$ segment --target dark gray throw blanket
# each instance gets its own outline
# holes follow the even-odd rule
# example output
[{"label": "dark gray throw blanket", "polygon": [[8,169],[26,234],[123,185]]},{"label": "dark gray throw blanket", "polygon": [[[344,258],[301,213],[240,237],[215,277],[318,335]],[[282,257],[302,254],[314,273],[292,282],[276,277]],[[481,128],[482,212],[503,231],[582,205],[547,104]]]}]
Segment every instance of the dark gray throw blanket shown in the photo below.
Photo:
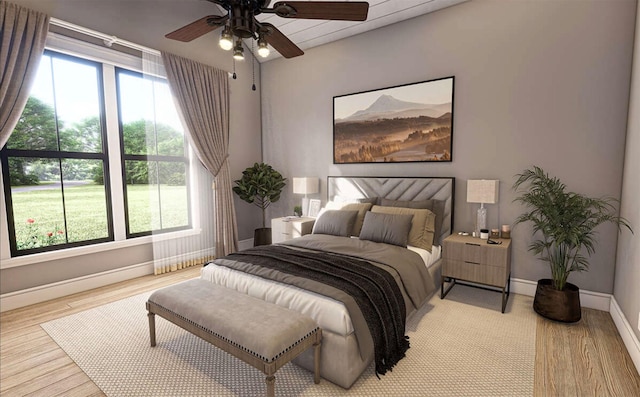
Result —
[{"label": "dark gray throw blanket", "polygon": [[406,310],[402,294],[393,276],[383,269],[368,262],[339,254],[319,252],[308,252],[275,245],[270,246],[261,246],[228,255],[224,258],[252,264],[320,282],[341,290],[353,297],[362,312],[374,342],[374,349],[376,374],[384,374],[403,358],[409,346],[408,338],[405,334],[405,324]]}]

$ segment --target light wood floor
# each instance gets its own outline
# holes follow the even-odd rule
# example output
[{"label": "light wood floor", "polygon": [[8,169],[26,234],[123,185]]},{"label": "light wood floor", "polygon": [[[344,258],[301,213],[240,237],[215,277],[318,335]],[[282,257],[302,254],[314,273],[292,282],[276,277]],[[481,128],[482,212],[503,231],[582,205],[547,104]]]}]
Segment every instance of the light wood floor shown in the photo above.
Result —
[{"label": "light wood floor", "polygon": [[[0,396],[105,396],[102,392],[41,328],[39,324],[91,308],[198,276],[201,267],[193,267],[184,270],[159,276],[147,276],[82,293],[7,312],[0,314]],[[559,324],[538,317],[536,348],[535,379],[535,396],[640,396],[640,378],[608,313],[589,309],[583,309],[583,319],[577,324]]]}]

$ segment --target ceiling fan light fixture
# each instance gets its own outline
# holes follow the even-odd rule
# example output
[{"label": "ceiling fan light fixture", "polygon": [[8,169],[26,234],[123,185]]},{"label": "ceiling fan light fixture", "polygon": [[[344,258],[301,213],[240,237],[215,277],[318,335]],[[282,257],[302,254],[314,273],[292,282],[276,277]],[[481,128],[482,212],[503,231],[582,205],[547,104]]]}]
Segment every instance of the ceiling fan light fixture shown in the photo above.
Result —
[{"label": "ceiling fan light fixture", "polygon": [[230,51],[233,47],[233,43],[231,31],[230,26],[226,25],[223,30],[220,37],[219,44],[222,49],[226,51]]},{"label": "ceiling fan light fixture", "polygon": [[242,42],[239,38],[236,43],[235,47],[233,47],[233,58],[236,60],[240,61],[244,60],[244,51],[243,47]]},{"label": "ceiling fan light fixture", "polygon": [[268,49],[268,44],[265,39],[261,36],[258,40],[258,53],[261,57],[265,58],[269,56],[270,52],[269,47]]},{"label": "ceiling fan light fixture", "polygon": [[[218,13],[202,17],[188,24],[165,35],[166,38],[183,42],[190,42],[210,32],[220,29],[219,44],[221,49],[232,52],[234,67],[233,79],[237,77],[235,73],[235,62],[244,60],[244,44],[247,44],[254,70],[258,55],[264,59],[273,56],[269,53],[274,50],[287,59],[303,55],[304,51],[274,25],[270,23],[257,18],[261,14],[272,14],[281,18],[294,19],[304,19],[338,21],[365,21],[368,15],[369,5],[367,1],[338,0],[334,1],[276,1],[273,8],[268,7],[272,0],[206,0],[217,5]],[[256,41],[259,47],[256,52]]]}]

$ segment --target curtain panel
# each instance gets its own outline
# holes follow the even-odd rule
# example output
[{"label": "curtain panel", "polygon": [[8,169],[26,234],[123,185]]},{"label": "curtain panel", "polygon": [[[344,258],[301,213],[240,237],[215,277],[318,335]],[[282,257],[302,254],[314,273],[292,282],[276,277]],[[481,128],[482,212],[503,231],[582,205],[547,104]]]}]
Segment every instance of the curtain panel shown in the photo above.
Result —
[{"label": "curtain panel", "polygon": [[231,178],[228,159],[229,133],[229,84],[227,72],[184,58],[162,51],[163,62],[167,73],[167,79],[177,106],[180,111],[194,149],[199,159],[210,173],[214,176],[215,236],[215,252],[218,257],[237,251],[238,243],[237,224],[234,205]]},{"label": "curtain panel", "polygon": [[30,93],[31,86],[37,73],[39,61],[44,50],[49,23],[49,16],[5,1],[0,1],[0,58],[3,62],[0,62],[0,149],[4,146],[20,118]]}]

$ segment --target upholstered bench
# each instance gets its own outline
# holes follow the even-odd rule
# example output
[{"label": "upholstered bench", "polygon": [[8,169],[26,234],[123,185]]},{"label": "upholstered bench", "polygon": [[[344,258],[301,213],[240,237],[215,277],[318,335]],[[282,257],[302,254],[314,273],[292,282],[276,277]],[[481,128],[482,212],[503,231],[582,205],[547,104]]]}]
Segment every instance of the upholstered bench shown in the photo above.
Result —
[{"label": "upholstered bench", "polygon": [[149,322],[151,346],[156,346],[155,323],[155,314],[160,316],[266,373],[267,396],[275,397],[275,371],[310,347],[314,346],[314,382],[319,384],[321,330],[311,318],[291,310],[200,279],[193,279],[188,281],[160,289],[151,294],[146,304]]}]

